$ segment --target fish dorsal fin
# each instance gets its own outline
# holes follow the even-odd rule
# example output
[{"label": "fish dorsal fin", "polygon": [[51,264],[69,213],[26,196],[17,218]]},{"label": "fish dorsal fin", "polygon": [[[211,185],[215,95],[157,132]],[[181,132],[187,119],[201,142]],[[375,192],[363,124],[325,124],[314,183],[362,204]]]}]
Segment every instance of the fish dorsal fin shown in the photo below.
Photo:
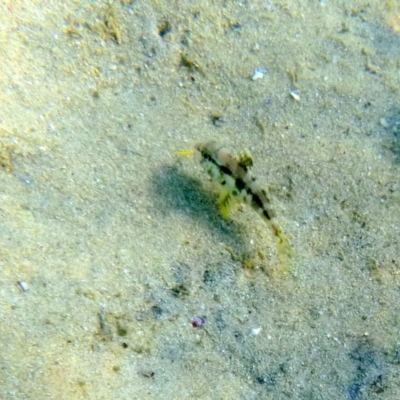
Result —
[{"label": "fish dorsal fin", "polygon": [[239,165],[246,170],[252,167],[253,165],[253,158],[249,150],[247,149],[245,149],[239,153],[237,160]]}]

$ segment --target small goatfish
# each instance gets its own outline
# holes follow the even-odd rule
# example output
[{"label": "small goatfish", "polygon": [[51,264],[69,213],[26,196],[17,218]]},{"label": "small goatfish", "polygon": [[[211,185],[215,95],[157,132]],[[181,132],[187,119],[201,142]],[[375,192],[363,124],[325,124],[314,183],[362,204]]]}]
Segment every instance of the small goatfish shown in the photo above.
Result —
[{"label": "small goatfish", "polygon": [[279,258],[282,264],[286,264],[287,260],[291,253],[291,247],[286,237],[279,226],[274,219],[276,215],[271,208],[270,203],[271,203],[266,191],[260,187],[250,170],[253,164],[252,156],[248,150],[241,152],[237,158],[230,153],[227,149],[213,141],[196,145],[196,149],[200,152],[202,158],[201,162],[210,176],[212,180],[218,184],[220,190],[220,194],[218,202],[220,209],[224,218],[228,218],[231,204],[235,201],[243,202],[250,205],[262,218],[271,228],[277,240],[277,248]]}]

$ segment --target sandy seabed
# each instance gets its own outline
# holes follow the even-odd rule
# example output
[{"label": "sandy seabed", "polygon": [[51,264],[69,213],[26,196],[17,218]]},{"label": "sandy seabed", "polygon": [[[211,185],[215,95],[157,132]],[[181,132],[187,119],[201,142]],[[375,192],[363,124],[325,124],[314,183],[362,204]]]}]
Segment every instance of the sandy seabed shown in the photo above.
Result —
[{"label": "sandy seabed", "polygon": [[[400,6],[394,1],[241,1],[65,1],[13,0],[0,4],[0,399],[14,399],[213,399],[344,399],[400,399]],[[253,173],[271,194],[278,222],[292,243],[293,254],[289,265],[280,264],[271,231],[250,207],[239,207],[224,221],[216,205],[217,194],[195,157],[176,156],[176,152],[210,140],[220,141],[237,152],[247,147],[254,155]],[[205,318],[205,326],[192,327],[194,317]]]}]

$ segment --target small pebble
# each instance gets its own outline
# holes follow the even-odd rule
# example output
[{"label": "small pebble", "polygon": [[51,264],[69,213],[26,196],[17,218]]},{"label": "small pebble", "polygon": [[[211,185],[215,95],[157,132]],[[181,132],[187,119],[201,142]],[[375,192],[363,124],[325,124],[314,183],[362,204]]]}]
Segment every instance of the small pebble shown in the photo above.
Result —
[{"label": "small pebble", "polygon": [[28,289],[28,284],[24,281],[17,281],[17,283],[22,292],[26,292]]},{"label": "small pebble", "polygon": [[252,78],[252,80],[256,80],[264,78],[263,77],[267,72],[268,71],[264,68],[256,68],[254,72]]},{"label": "small pebble", "polygon": [[192,327],[196,328],[204,326],[206,323],[206,319],[204,317],[200,317],[196,316],[198,317],[194,317],[191,322],[192,326]]},{"label": "small pebble", "polygon": [[256,336],[261,332],[262,328],[260,326],[259,328],[255,328],[251,329],[251,334],[255,336]]},{"label": "small pebble", "polygon": [[381,118],[380,121],[380,125],[385,128],[388,128],[389,127],[389,123],[388,122],[385,118]]},{"label": "small pebble", "polygon": [[300,94],[295,90],[290,90],[290,94],[295,101],[300,101]]}]

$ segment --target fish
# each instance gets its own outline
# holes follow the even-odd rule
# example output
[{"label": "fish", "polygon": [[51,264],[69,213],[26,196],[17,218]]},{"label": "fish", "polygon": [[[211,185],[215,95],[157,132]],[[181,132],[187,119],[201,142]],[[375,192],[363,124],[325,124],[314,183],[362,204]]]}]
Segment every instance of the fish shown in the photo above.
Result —
[{"label": "fish", "polygon": [[211,178],[211,180],[217,184],[219,192],[218,204],[222,214],[225,219],[229,218],[229,214],[232,204],[236,202],[240,202],[250,205],[254,211],[258,214],[271,229],[276,239],[278,256],[282,264],[287,264],[288,260],[292,253],[289,241],[276,220],[276,214],[272,208],[270,196],[265,189],[261,187],[251,171],[253,164],[253,158],[249,150],[245,149],[236,156],[222,145],[214,141],[204,142],[194,146],[201,156],[201,163]]}]

